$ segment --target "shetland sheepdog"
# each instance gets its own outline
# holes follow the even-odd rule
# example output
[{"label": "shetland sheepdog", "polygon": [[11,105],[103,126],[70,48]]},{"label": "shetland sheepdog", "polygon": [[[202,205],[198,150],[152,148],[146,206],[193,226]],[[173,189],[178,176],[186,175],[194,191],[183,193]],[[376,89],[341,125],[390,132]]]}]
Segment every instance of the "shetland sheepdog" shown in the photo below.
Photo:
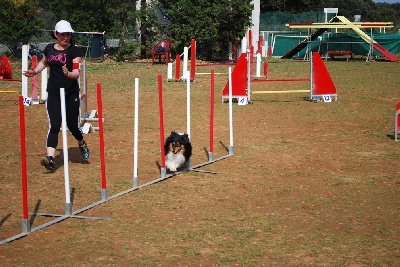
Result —
[{"label": "shetland sheepdog", "polygon": [[178,168],[182,168],[190,158],[192,154],[192,147],[189,138],[188,134],[184,133],[179,133],[172,131],[170,136],[166,140],[164,146],[164,150],[166,158],[166,168],[172,172],[176,172]]}]

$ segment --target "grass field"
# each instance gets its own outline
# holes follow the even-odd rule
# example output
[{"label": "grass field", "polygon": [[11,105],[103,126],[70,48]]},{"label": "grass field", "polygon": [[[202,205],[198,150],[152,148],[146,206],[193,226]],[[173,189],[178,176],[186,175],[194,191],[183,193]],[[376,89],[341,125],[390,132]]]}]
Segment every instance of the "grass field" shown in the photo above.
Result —
[{"label": "grass field", "polygon": [[[307,94],[258,94],[252,96],[253,104],[244,106],[233,105],[234,129],[234,156],[201,168],[218,174],[190,171],[121,196],[90,209],[79,215],[111,218],[104,220],[69,218],[0,247],[0,266],[352,266],[400,266],[400,199],[399,142],[393,141],[395,105],[400,101],[400,62],[346,60],[325,61],[337,89],[339,101],[330,103],[315,103],[304,100]],[[186,83],[166,81],[166,65],[106,61],[88,63],[89,110],[96,109],[96,83],[101,83],[103,91],[103,107],[105,139],[105,154],[108,196],[112,196],[132,187],[133,167],[133,122],[134,78],[140,78],[139,129],[139,186],[158,178],[160,157],[157,74],[163,75],[165,133],[186,130]],[[22,206],[18,95],[0,94],[1,126],[0,145],[0,241],[22,232]],[[26,127],[29,211],[64,215],[65,197],[61,134],[56,160],[56,171],[50,174],[38,163],[45,152],[45,142],[48,124],[44,104],[25,107]],[[74,211],[101,200],[101,181],[98,132],[84,136],[92,153],[88,162],[81,159],[75,141],[69,136],[69,167]],[[191,139],[193,147],[192,165],[208,161],[205,152],[209,146],[209,105],[210,77],[202,74],[191,85]],[[217,75],[215,83],[215,157],[226,156],[229,143],[228,104],[222,104],[220,98],[227,79],[227,75]],[[309,77],[309,62],[291,60],[269,59],[269,78]],[[252,83],[252,90],[302,90],[310,88],[308,82]],[[30,215],[32,229],[55,218]],[[0,82],[0,90],[20,88],[20,83]],[[19,62],[13,62],[14,77],[19,77],[21,70]],[[215,67],[215,72],[227,72],[228,67]],[[200,67],[197,72],[210,72],[210,67]]]}]

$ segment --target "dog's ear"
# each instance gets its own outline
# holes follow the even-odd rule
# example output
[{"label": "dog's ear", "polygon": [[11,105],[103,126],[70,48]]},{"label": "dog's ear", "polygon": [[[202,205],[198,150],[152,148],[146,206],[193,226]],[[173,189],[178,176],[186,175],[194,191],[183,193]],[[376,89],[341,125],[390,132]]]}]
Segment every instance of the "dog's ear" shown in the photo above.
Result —
[{"label": "dog's ear", "polygon": [[165,141],[166,146],[168,142],[169,143],[173,141],[173,136],[171,135],[167,137]]}]

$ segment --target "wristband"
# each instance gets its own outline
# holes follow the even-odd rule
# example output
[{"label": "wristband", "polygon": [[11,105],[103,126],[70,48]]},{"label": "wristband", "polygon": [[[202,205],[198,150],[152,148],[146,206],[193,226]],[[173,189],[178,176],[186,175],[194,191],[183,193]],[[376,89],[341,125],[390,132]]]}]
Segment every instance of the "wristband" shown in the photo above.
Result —
[{"label": "wristband", "polygon": [[81,63],[73,63],[72,66],[73,71],[74,70],[78,70],[79,73],[81,68]]}]

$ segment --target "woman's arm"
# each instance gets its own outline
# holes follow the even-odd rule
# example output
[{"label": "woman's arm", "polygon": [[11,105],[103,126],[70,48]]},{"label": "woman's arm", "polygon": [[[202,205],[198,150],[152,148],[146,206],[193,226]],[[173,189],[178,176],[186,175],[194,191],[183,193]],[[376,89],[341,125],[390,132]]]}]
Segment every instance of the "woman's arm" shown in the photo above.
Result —
[{"label": "woman's arm", "polygon": [[43,55],[42,59],[41,60],[34,69],[31,69],[23,72],[23,76],[24,75],[28,77],[32,77],[36,75],[40,72],[44,70],[47,66],[47,57]]},{"label": "woman's arm", "polygon": [[80,71],[81,57],[77,57],[73,59],[72,66],[72,71],[68,71],[67,67],[65,64],[63,67],[63,72],[65,76],[71,79],[79,79],[80,73]]}]

